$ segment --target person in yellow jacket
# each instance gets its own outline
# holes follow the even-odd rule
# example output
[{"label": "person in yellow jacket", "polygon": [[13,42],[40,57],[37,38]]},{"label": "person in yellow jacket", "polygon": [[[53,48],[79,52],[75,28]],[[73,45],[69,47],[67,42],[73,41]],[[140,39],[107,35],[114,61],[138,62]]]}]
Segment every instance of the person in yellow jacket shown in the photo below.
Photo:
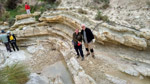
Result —
[{"label": "person in yellow jacket", "polygon": [[[12,47],[15,52],[17,48],[17,51],[19,51],[19,49],[16,43],[16,38],[14,34],[10,34],[12,33],[9,31],[7,33],[8,37],[7,35],[8,40]],[[15,48],[16,48],[16,49],[15,50]]]}]

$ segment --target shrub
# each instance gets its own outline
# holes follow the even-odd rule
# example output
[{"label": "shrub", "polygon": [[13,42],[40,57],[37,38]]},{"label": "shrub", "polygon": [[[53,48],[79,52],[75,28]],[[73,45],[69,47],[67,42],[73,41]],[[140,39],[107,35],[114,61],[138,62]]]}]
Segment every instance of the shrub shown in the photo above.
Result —
[{"label": "shrub", "polygon": [[39,15],[37,16],[35,16],[36,21],[39,21],[39,18],[42,16]]},{"label": "shrub", "polygon": [[10,27],[15,23],[15,19],[14,18],[10,18],[9,20],[8,18],[9,27]]},{"label": "shrub", "polygon": [[110,0],[94,0],[94,2],[99,3],[103,3],[102,9],[103,7],[105,9],[109,7]]},{"label": "shrub", "polygon": [[79,13],[83,14],[87,14],[87,11],[82,9],[83,8],[79,8],[78,11]]},{"label": "shrub", "polygon": [[104,3],[102,7],[104,9],[108,8],[109,7],[109,3]]},{"label": "shrub", "polygon": [[18,64],[14,64],[10,66],[7,66],[1,69],[0,72],[0,84],[24,84],[29,80],[28,75],[29,77],[29,72],[27,71],[27,67],[23,66],[25,65]]},{"label": "shrub", "polygon": [[100,11],[98,11],[96,16],[95,19],[98,20],[109,21],[108,16],[104,15],[104,17]]}]

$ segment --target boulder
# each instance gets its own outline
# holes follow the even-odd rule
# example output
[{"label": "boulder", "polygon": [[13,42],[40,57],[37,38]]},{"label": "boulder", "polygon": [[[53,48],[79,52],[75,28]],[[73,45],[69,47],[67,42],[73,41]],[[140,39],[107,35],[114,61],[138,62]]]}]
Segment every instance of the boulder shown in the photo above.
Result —
[{"label": "boulder", "polygon": [[25,84],[49,84],[49,82],[48,78],[47,78],[43,76],[41,76],[35,73],[31,73],[29,77],[31,79]]}]

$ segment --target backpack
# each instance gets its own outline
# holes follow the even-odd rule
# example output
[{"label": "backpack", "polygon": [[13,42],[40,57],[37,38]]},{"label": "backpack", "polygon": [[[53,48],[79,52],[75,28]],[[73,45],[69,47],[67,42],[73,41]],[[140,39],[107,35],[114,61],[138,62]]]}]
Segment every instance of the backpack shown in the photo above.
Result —
[{"label": "backpack", "polygon": [[9,37],[10,41],[14,40],[14,37],[12,35]]}]

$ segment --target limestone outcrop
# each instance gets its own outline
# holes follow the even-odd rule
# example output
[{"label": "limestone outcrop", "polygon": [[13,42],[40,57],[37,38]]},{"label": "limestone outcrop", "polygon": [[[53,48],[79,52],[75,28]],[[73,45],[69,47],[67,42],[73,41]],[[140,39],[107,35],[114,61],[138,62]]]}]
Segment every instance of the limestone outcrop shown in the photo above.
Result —
[{"label": "limestone outcrop", "polygon": [[[141,50],[146,49],[148,44],[147,41],[148,39],[144,37],[144,36],[147,36],[147,33],[144,33],[141,32],[141,35],[137,35],[139,34],[139,32],[133,29],[125,28],[126,27],[121,28],[121,26],[117,26],[117,27],[110,25],[106,23],[103,23],[97,27],[97,29],[98,31],[93,30],[96,38],[98,42],[111,42],[125,45],[131,47]],[[69,26],[73,28],[73,29],[77,28],[81,28],[80,25],[84,22],[79,22],[81,21],[83,21],[79,19],[82,19],[81,16],[75,13],[69,12],[59,12],[61,11],[57,12],[56,10],[56,16],[53,12],[52,14],[50,13],[45,12],[40,19],[40,21],[51,22],[55,22],[64,24]],[[86,24],[98,24],[98,23],[89,19]],[[94,28],[95,25],[91,25],[91,28]],[[72,14],[76,15],[73,17]],[[143,37],[139,37],[143,35],[142,34],[144,34],[143,36]],[[74,18],[75,17],[76,17],[75,21]],[[79,20],[77,20],[78,18]]]},{"label": "limestone outcrop", "polygon": [[14,24],[11,29],[13,30],[19,27],[20,26],[33,24],[38,22],[36,21],[35,17],[40,15],[42,13],[40,12],[36,12],[32,14],[28,14],[18,15],[16,16],[16,20]]},{"label": "limestone outcrop", "polygon": [[5,30],[9,29],[9,24],[6,22],[1,22],[0,25],[0,30]]}]

